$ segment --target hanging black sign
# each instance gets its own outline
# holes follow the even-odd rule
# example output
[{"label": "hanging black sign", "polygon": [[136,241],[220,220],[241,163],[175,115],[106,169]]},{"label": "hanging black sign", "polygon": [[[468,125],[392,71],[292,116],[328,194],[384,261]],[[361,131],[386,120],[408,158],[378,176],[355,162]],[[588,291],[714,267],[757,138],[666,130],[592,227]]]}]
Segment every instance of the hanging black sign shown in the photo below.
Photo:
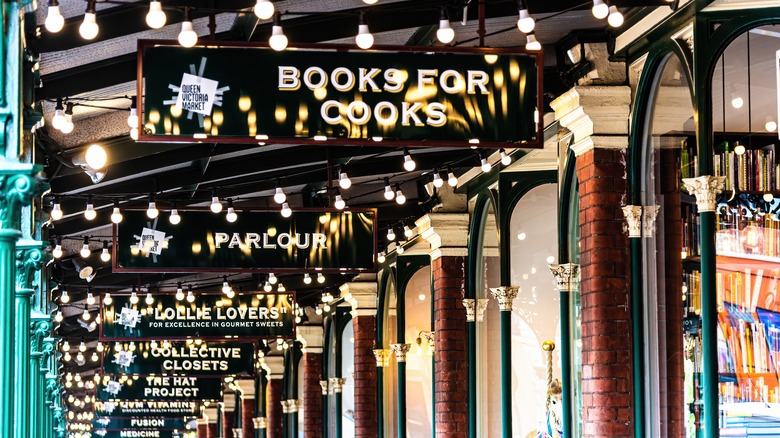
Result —
[{"label": "hanging black sign", "polygon": [[186,430],[164,429],[124,429],[120,430],[101,430],[101,432],[94,431],[96,435],[102,438],[182,438],[182,433]]},{"label": "hanging black sign", "polygon": [[114,228],[114,272],[273,272],[294,271],[354,273],[376,270],[377,245],[375,224],[376,210],[364,209],[345,212],[322,210],[295,210],[289,218],[283,217],[279,211],[238,211],[235,222],[228,222],[225,214],[216,214],[210,211],[180,211],[181,223],[173,226],[163,215],[153,220],[148,218],[145,211],[126,211],[122,222]]},{"label": "hanging black sign", "polygon": [[195,401],[100,401],[95,403],[95,411],[98,418],[105,417],[184,417],[200,416],[202,403]]},{"label": "hanging black sign", "polygon": [[155,342],[154,348],[151,342],[133,342],[134,349],[129,348],[129,343],[125,343],[120,350],[112,348],[105,353],[103,366],[104,374],[172,375],[209,376],[254,375],[254,344],[234,342],[204,342],[199,345],[181,341],[171,342]]},{"label": "hanging black sign", "polygon": [[184,429],[188,422],[184,417],[173,418],[157,417],[132,417],[128,418],[110,417],[100,417],[94,419],[92,423],[93,429],[121,430],[130,429]]},{"label": "hanging black sign", "polygon": [[123,382],[117,379],[110,380],[97,385],[97,392],[96,396],[98,400],[206,400],[213,401],[222,399],[222,380],[218,378],[205,378],[182,376],[142,376],[137,379],[129,379]]},{"label": "hanging black sign", "polygon": [[493,147],[505,146],[542,147],[541,125],[536,115],[542,106],[541,54],[512,49],[409,47],[387,47],[366,51],[347,46],[304,46],[279,52],[257,43],[208,43],[207,47],[184,48],[172,41],[142,41],[139,46],[138,96],[143,95],[143,111],[139,112],[139,141],[164,142],[183,142],[257,143],[378,144],[424,146],[470,146],[476,143]]},{"label": "hanging black sign", "polygon": [[293,311],[294,293],[257,293],[237,294],[231,299],[222,293],[218,294],[192,294],[190,303],[185,295],[183,300],[178,300],[175,295],[155,295],[153,304],[149,306],[141,301],[135,305],[131,303],[131,297],[126,295],[112,295],[112,304],[102,306],[101,340],[133,339],[185,339],[195,337],[202,339],[216,338],[251,339],[286,337],[293,337],[295,332]]}]

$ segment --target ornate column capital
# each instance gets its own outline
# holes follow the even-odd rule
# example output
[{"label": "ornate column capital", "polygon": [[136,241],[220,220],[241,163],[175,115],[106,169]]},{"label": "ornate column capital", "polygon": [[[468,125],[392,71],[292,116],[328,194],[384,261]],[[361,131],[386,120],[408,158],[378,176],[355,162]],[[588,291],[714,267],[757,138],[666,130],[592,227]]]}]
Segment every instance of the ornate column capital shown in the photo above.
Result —
[{"label": "ornate column capital", "polygon": [[655,225],[656,220],[660,207],[661,206],[655,205],[649,206],[643,206],[643,227],[644,237],[651,237],[654,235]]},{"label": "ornate column capital", "polygon": [[698,177],[682,179],[687,191],[696,197],[698,213],[707,212],[715,212],[717,205],[717,194],[721,193],[725,186],[725,176],[714,176],[707,175]]},{"label": "ornate column capital", "polygon": [[376,362],[376,366],[382,368],[380,367],[385,367],[389,365],[389,361],[391,354],[391,350],[385,349],[374,349],[373,351]]},{"label": "ornate column capital", "polygon": [[329,381],[327,380],[320,380],[319,383],[321,387],[322,393],[322,395],[328,395],[329,391]]},{"label": "ornate column capital", "polygon": [[628,228],[628,238],[640,238],[642,234],[642,206],[634,205],[626,205],[621,208],[623,212]]},{"label": "ornate column capital", "polygon": [[46,260],[45,248],[49,245],[41,241],[24,239],[17,242],[16,261],[16,286],[17,292],[25,290],[30,294],[34,293],[35,287],[34,283],[35,279],[35,274],[43,265]]},{"label": "ornate column capital", "polygon": [[550,264],[549,267],[552,274],[553,274],[557,289],[562,292],[570,292],[578,289],[580,280],[580,265],[571,263],[564,264]]},{"label": "ornate column capital", "polygon": [[463,299],[462,302],[466,310],[467,322],[482,322],[484,318],[484,313],[486,309],[490,299]]},{"label": "ornate column capital", "polygon": [[287,400],[281,400],[282,409],[284,414],[293,413],[297,413],[300,405],[300,401],[296,399],[289,399]]},{"label": "ornate column capital", "polygon": [[243,432],[242,428],[234,428],[232,429],[233,433],[233,438],[243,438]]},{"label": "ornate column capital", "polygon": [[6,230],[20,230],[21,217],[20,212],[21,207],[30,204],[32,198],[39,189],[38,177],[41,170],[39,166],[33,164],[16,162],[0,157],[0,228]]},{"label": "ornate column capital", "polygon": [[494,288],[489,288],[493,296],[498,302],[500,311],[512,311],[512,303],[518,292],[518,288],[510,286],[501,286]]},{"label": "ornate column capital", "polygon": [[332,387],[333,392],[337,394],[342,392],[343,388],[343,385],[346,384],[347,379],[342,377],[335,377],[333,378],[329,378],[329,382],[331,387]]},{"label": "ornate column capital", "polygon": [[253,419],[253,423],[254,429],[266,429],[267,427],[267,418],[265,417],[254,417]]},{"label": "ornate column capital", "polygon": [[398,363],[402,363],[406,361],[406,355],[411,348],[411,344],[396,343],[398,344],[390,344],[391,351],[395,353],[396,357]]}]

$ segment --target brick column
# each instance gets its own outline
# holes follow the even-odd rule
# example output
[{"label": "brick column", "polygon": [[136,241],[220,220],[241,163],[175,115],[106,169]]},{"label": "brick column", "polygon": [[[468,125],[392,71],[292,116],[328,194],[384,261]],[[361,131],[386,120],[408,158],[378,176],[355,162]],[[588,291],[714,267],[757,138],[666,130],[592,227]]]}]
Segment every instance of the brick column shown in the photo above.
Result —
[{"label": "brick column", "polygon": [[[223,432],[222,433],[223,438],[233,438],[234,414],[234,410],[223,410],[222,415],[223,415],[222,428]],[[232,395],[229,396],[232,397]]]},{"label": "brick column", "polygon": [[272,377],[279,377],[269,380],[268,389],[268,421],[267,438],[283,438],[282,417],[283,415],[281,402],[283,399],[282,395],[283,387],[283,383],[280,375],[275,375]]},{"label": "brick column", "polygon": [[307,346],[307,352],[303,356],[302,360],[304,369],[304,378],[303,409],[304,421],[303,432],[305,438],[322,438],[323,434],[322,403],[322,393],[320,383],[319,383],[322,370],[322,354],[309,352]]},{"label": "brick column", "polygon": [[253,420],[255,412],[254,411],[254,397],[242,397],[241,401],[242,405],[242,433],[244,438],[252,438],[254,435],[254,429]]},{"label": "brick column", "polygon": [[374,347],[376,336],[376,322],[377,290],[376,275],[361,274],[352,281],[341,286],[341,294],[352,307],[352,320],[354,336],[354,404],[355,438],[374,438],[378,435],[377,398],[377,362],[374,355]]},{"label": "brick column", "polygon": [[434,370],[435,432],[437,437],[458,438],[467,438],[469,425],[468,384],[469,380],[468,366],[467,317],[463,301],[465,293],[467,242],[469,217],[462,213],[432,213],[422,217],[416,221],[418,232],[430,245],[431,268],[433,283],[434,339]]},{"label": "brick column", "polygon": [[601,149],[595,148],[577,157],[577,174],[580,184],[581,283],[583,391],[583,437],[631,437],[633,432],[631,401],[632,397],[631,364],[631,345],[628,295],[629,255],[627,237],[623,231],[623,214],[620,208],[625,191],[625,158],[623,150]]},{"label": "brick column", "polygon": [[208,438],[208,421],[204,419],[198,418],[197,421],[197,438]]},{"label": "brick column", "polygon": [[207,434],[208,438],[216,438],[217,434],[217,428],[216,423],[209,423],[208,426]]}]

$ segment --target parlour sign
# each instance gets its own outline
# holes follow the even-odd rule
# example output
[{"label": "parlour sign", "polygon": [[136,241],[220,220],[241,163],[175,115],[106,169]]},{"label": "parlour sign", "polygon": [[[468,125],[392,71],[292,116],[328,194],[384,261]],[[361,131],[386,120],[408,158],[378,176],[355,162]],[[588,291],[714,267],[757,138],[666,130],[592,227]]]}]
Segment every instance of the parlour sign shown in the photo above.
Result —
[{"label": "parlour sign", "polygon": [[191,401],[99,401],[95,403],[95,411],[98,418],[105,417],[184,417],[200,416],[201,406],[201,402]]},{"label": "parlour sign", "polygon": [[103,321],[101,335],[101,340],[154,339],[182,339],[197,337],[201,339],[232,338],[248,338],[253,340],[261,338],[294,337],[295,328],[293,310],[295,299],[293,293],[240,293],[229,299],[223,294],[195,294],[193,302],[180,301],[173,295],[157,295],[152,306],[132,304],[129,296],[112,295],[112,303],[101,307]]},{"label": "parlour sign", "polygon": [[183,417],[173,418],[157,417],[159,418],[149,417],[132,417],[128,418],[108,417],[94,418],[92,423],[93,429],[121,430],[126,429],[147,429],[151,428],[158,429],[185,429],[187,422]]},{"label": "parlour sign", "polygon": [[105,374],[173,375],[206,376],[254,375],[254,344],[250,343],[228,342],[204,342],[200,345],[179,341],[155,343],[155,347],[149,342],[135,342],[135,349],[124,348],[118,351],[114,347],[104,355],[103,369]]},{"label": "parlour sign", "polygon": [[181,376],[141,376],[137,380],[127,381],[123,383],[115,379],[97,384],[97,400],[219,400],[222,395],[222,378],[205,378]]},{"label": "parlour sign", "polygon": [[139,46],[139,96],[144,95],[144,109],[139,114],[140,125],[145,128],[139,135],[139,141],[178,142],[204,139],[226,143],[300,143],[376,144],[379,140],[391,145],[418,146],[468,146],[478,143],[489,146],[542,147],[541,126],[538,122],[537,109],[542,107],[541,54],[512,49],[405,47],[387,47],[366,51],[347,46],[302,46],[277,52],[262,44],[221,42],[203,47],[184,48],[172,41],[140,41]]},{"label": "parlour sign", "polygon": [[357,209],[347,212],[324,210],[295,210],[290,218],[285,218],[277,211],[238,211],[238,219],[232,223],[227,221],[224,214],[215,214],[210,211],[179,211],[182,218],[181,224],[173,225],[163,218],[149,219],[144,211],[125,211],[123,221],[114,228],[114,272],[273,272],[294,271],[354,273],[376,271],[377,238],[375,225],[376,211],[372,209]]}]

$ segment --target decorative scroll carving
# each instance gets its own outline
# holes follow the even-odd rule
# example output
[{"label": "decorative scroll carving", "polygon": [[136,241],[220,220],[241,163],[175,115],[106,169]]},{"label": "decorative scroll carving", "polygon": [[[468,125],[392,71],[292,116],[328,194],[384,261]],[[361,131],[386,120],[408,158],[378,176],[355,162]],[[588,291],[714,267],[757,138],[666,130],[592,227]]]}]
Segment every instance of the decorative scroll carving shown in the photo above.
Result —
[{"label": "decorative scroll carving", "polygon": [[518,290],[516,287],[506,286],[501,286],[494,288],[489,288],[493,296],[498,302],[500,311],[512,311],[512,303],[518,292]]},{"label": "decorative scroll carving", "polygon": [[395,353],[397,362],[401,363],[406,361],[406,355],[410,349],[411,344],[404,344],[398,343],[400,344],[390,344],[391,351]]},{"label": "decorative scroll carving", "polygon": [[696,197],[698,212],[712,212],[716,210],[717,204],[717,195],[722,192],[725,186],[725,176],[712,176],[707,175],[694,178],[684,178],[683,182],[687,191]]},{"label": "decorative scroll carving", "polygon": [[576,264],[568,263],[566,264],[550,264],[549,267],[554,277],[557,289],[562,292],[569,292],[577,290],[580,282],[580,265]]}]

